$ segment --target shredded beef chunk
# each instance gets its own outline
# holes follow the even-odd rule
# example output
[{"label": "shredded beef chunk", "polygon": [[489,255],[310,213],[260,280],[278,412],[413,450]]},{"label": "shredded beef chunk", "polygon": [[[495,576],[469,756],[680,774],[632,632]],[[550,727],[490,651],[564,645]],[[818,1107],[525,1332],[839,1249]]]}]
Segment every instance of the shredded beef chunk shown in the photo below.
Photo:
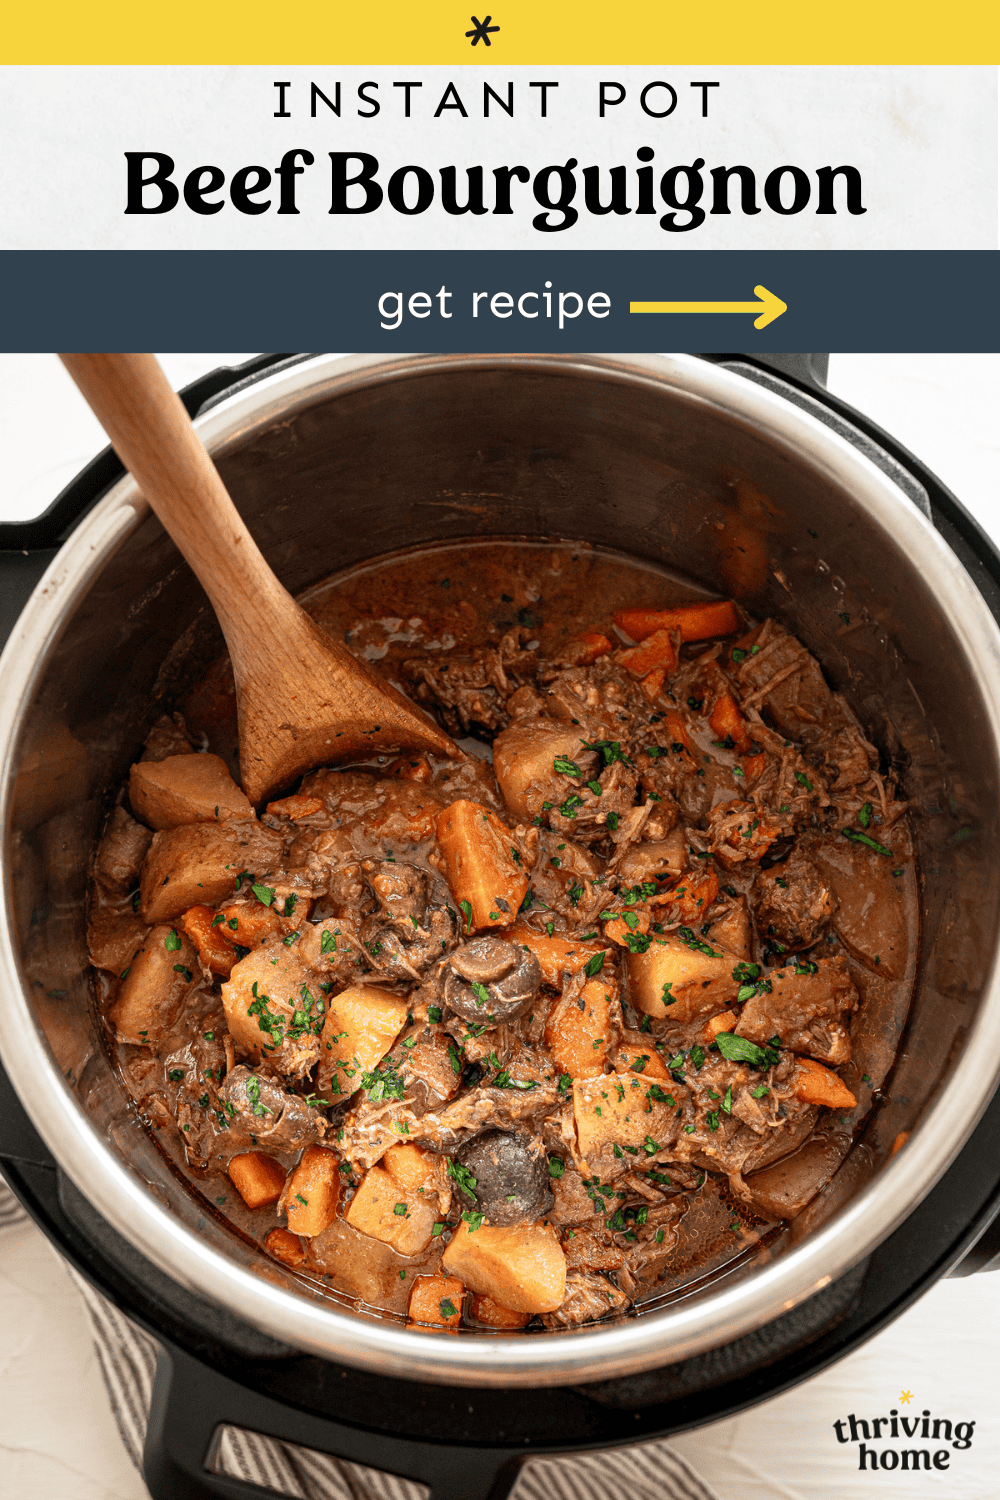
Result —
[{"label": "shredded beef chunk", "polygon": [[830,886],[824,882],[818,869],[809,859],[794,851],[788,861],[758,873],[752,891],[755,919],[758,929],[769,937],[775,937],[791,951],[812,947],[825,932],[837,907],[837,900]]},{"label": "shredded beef chunk", "polygon": [[[319,767],[260,813],[191,823],[182,798],[114,807],[95,856],[89,924],[91,955],[124,1074],[144,1116],[202,1180],[227,1172],[268,1252],[412,1323],[484,1329],[565,1328],[617,1317],[666,1283],[677,1286],[740,1251],[745,1228],[758,1238],[827,1189],[859,1124],[855,1079],[872,1085],[864,1008],[907,982],[916,938],[912,844],[894,778],[809,650],[775,620],[748,626],[725,600],[626,608],[605,619],[596,592],[577,590],[573,616],[549,616],[541,583],[515,547],[500,604],[455,595],[445,575],[425,594],[365,616],[359,640],[392,634],[380,667],[455,733],[478,735],[482,754],[451,762],[412,753],[361,767]],[[232,735],[231,715],[220,728],[165,716],[152,728],[144,760],[171,762]]]}]

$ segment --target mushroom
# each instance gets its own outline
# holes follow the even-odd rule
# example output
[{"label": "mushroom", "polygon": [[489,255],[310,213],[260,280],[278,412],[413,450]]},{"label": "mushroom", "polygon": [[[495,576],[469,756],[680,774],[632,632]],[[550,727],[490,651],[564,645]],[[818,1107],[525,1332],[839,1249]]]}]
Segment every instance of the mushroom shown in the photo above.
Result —
[{"label": "mushroom", "polygon": [[503,1226],[538,1222],[551,1209],[554,1201],[550,1189],[547,1157],[540,1139],[522,1134],[490,1129],[477,1134],[458,1151],[456,1159],[465,1170],[462,1184],[464,1192],[473,1194],[478,1208],[490,1225]]},{"label": "mushroom", "polygon": [[534,954],[520,946],[491,934],[483,934],[460,946],[449,958],[444,978],[444,1000],[448,1009],[469,1023],[497,1025],[514,1019],[528,1009],[538,992],[541,981],[541,969]]}]

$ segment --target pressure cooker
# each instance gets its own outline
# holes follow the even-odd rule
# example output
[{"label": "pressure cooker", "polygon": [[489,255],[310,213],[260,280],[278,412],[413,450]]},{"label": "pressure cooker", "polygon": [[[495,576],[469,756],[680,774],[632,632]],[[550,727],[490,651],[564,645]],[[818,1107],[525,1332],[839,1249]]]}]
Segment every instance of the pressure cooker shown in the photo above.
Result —
[{"label": "pressure cooker", "polygon": [[[221,636],[198,584],[110,449],[99,456],[37,521],[1,527],[0,810],[4,842],[0,941],[0,1168],[37,1223],[78,1270],[156,1339],[160,1350],[144,1464],[153,1497],[264,1496],[264,1491],[206,1468],[217,1428],[229,1422],[427,1483],[435,1500],[505,1496],[526,1456],[662,1437],[734,1412],[805,1379],[874,1334],[941,1276],[990,1267],[1000,1256],[1000,976],[1000,862],[996,858],[1000,789],[1000,555],[953,495],[890,436],[824,390],[825,356],[465,355],[391,357],[267,356],[210,375],[181,394],[271,567],[294,594],[341,568],[415,544],[494,536],[553,537],[621,548],[728,593],[742,524],[758,566],[742,569],[740,601],[753,616],[777,615],[813,652],[899,774],[911,811],[921,875],[923,945],[912,1009],[894,1069],[840,1170],[770,1258],[749,1253],[620,1319],[547,1334],[432,1336],[307,1291],[183,1187],[123,1091],[90,1000],[84,912],[89,859],[114,796],[151,725],[222,651]],[[742,478],[769,498],[764,516],[729,524],[721,499]]]}]

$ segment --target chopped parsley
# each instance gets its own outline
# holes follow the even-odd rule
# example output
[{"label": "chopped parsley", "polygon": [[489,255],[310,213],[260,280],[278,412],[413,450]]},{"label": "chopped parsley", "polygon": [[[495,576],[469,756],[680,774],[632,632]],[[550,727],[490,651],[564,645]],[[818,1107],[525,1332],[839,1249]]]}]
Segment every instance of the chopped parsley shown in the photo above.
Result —
[{"label": "chopped parsley", "polygon": [[581,741],[585,749],[601,751],[605,767],[609,766],[619,761],[628,766],[632,766],[632,762],[622,749],[620,741],[597,740],[592,742]]},{"label": "chopped parsley", "polygon": [[871,802],[866,802],[861,808],[858,815],[858,821],[863,829],[867,829],[871,824],[873,808]]},{"label": "chopped parsley", "polygon": [[450,1298],[445,1298],[440,1301],[439,1306],[442,1316],[446,1318],[450,1318],[457,1315],[458,1310]]},{"label": "chopped parsley", "polygon": [[171,928],[164,940],[164,948],[169,952],[179,951],[182,946],[182,942],[175,928]]},{"label": "chopped parsley", "polygon": [[556,773],[582,779],[582,773],[576,762],[564,756],[555,756],[553,763],[553,768]]},{"label": "chopped parsley", "polygon": [[471,1234],[480,1228],[484,1222],[485,1216],[482,1212],[477,1212],[464,1210],[462,1214],[462,1220],[466,1222]]},{"label": "chopped parsley", "polygon": [[549,1176],[554,1179],[562,1179],[565,1169],[565,1163],[563,1159],[557,1156],[549,1156],[548,1161],[548,1168]]},{"label": "chopped parsley", "polygon": [[678,928],[678,935],[682,942],[689,948],[715,958],[720,958],[724,955],[720,952],[716,952],[712,945],[703,941],[695,935],[691,928],[682,926]]},{"label": "chopped parsley", "polygon": [[251,1106],[251,1113],[255,1116],[260,1117],[272,1113],[270,1108],[260,1102],[260,1081],[256,1075],[251,1075],[247,1082],[246,1093]]},{"label": "chopped parsley", "polygon": [[812,792],[814,789],[813,785],[807,776],[803,772],[796,771],[794,775],[797,782],[804,787],[807,791]]},{"label": "chopped parsley", "polygon": [[275,898],[276,892],[274,888],[255,882],[251,887],[252,892],[257,899],[266,907],[270,907]]},{"label": "chopped parsley", "polygon": [[377,1103],[386,1100],[399,1100],[404,1097],[405,1086],[391,1058],[386,1058],[379,1067],[362,1073],[361,1084],[370,1101]]},{"label": "chopped parsley", "polygon": [[770,1049],[765,1049],[747,1038],[739,1036],[732,1032],[720,1032],[715,1039],[715,1044],[721,1054],[729,1062],[745,1062],[760,1068],[769,1066],[777,1059],[769,1056]]},{"label": "chopped parsley", "polygon": [[466,935],[471,934],[473,923],[473,913],[471,905],[467,899],[463,899],[458,904],[460,909],[465,917],[466,925],[465,929]]},{"label": "chopped parsley", "polygon": [[892,851],[874,839],[863,833],[859,833],[848,828],[844,828],[841,833],[850,840],[854,842],[863,844],[881,855],[888,857],[892,857]]},{"label": "chopped parsley", "polygon": [[439,1023],[442,1018],[442,1011],[441,1007],[435,1006],[428,1006],[428,1020],[433,1023]]}]

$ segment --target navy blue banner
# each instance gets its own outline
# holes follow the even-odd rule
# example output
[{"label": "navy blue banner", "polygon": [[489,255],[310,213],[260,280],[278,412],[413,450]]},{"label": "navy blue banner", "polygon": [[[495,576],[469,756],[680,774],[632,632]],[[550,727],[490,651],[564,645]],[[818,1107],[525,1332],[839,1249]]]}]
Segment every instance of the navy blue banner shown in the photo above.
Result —
[{"label": "navy blue banner", "polygon": [[[414,251],[6,251],[0,258],[4,304],[2,347],[8,350],[153,348],[164,351],[220,347],[334,347],[373,351],[408,350],[625,350],[641,352],[683,347],[717,353],[735,348],[761,352],[811,348],[860,351],[985,351],[1000,348],[1000,251]],[[667,310],[639,311],[636,304],[663,306]]]}]

